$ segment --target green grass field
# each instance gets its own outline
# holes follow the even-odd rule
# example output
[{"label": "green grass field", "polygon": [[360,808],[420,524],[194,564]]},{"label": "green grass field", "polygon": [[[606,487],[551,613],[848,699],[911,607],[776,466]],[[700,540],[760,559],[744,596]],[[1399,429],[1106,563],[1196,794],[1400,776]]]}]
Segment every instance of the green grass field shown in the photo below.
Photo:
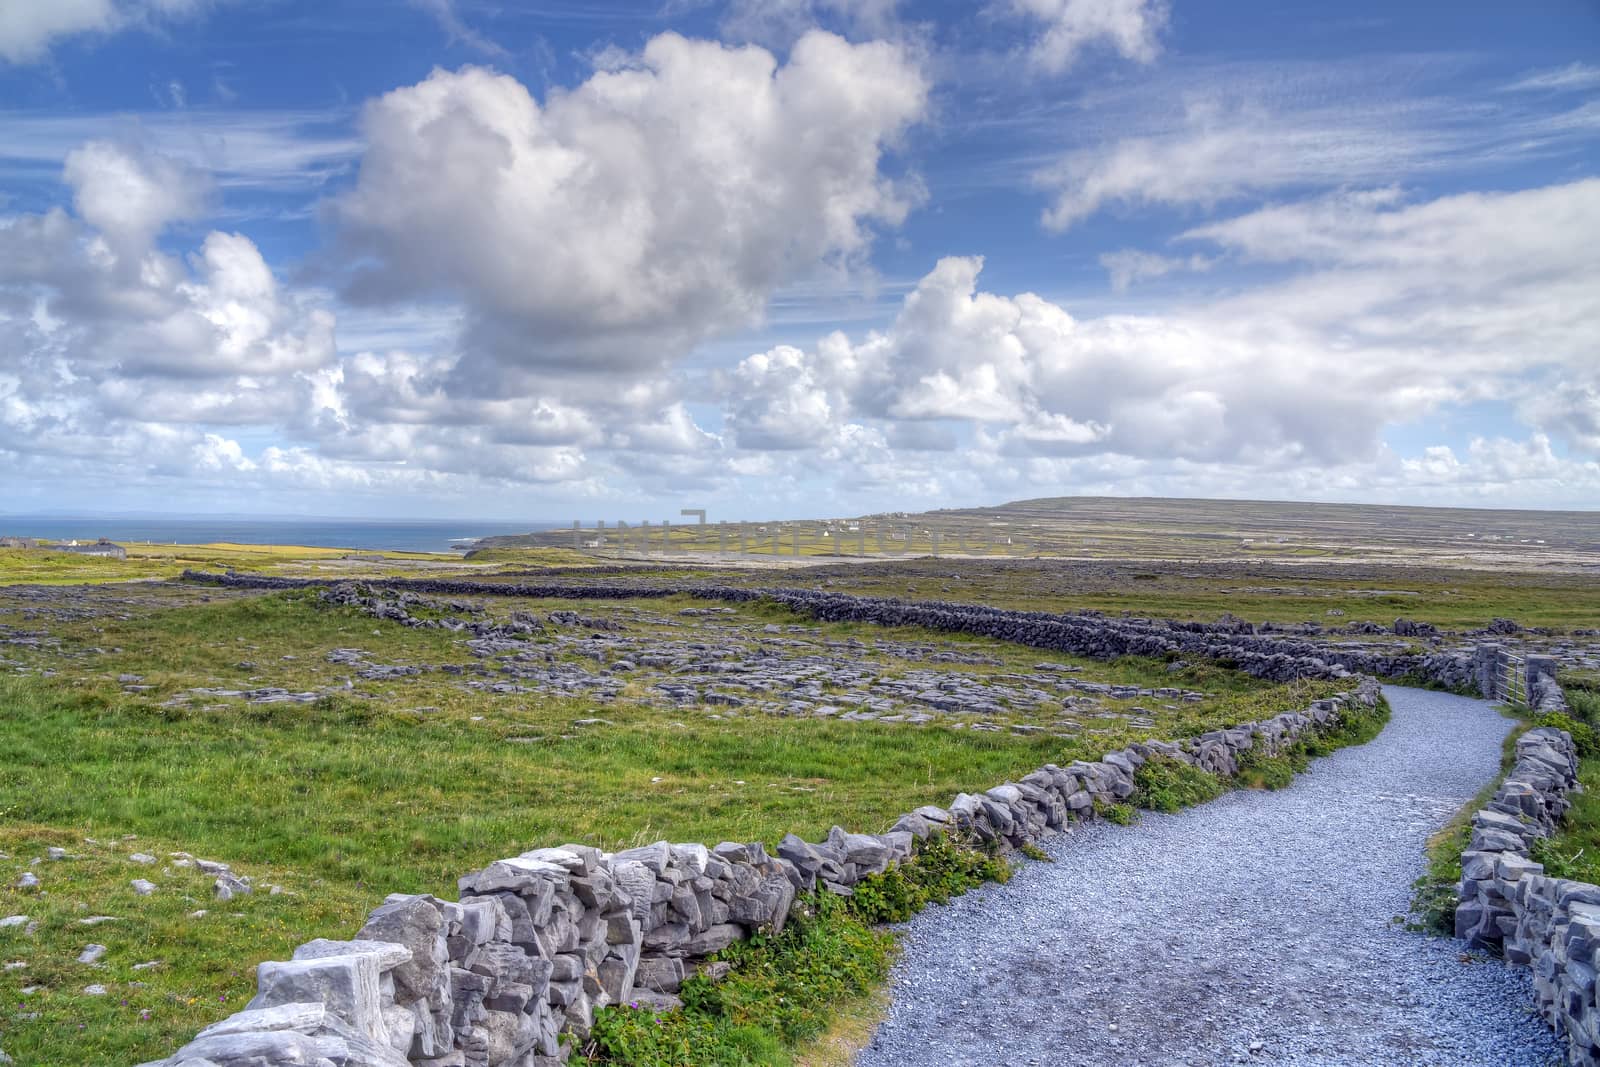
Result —
[{"label": "green grass field", "polygon": [[[164,706],[193,686],[279,685],[296,690],[333,684],[327,650],[354,645],[379,648],[385,661],[449,662],[466,659],[454,635],[378,621],[301,593],[225,597],[161,610],[107,612],[51,624],[60,646],[14,657],[0,680],[0,825],[0,911],[40,921],[36,934],[0,929],[0,954],[26,966],[0,972],[0,1000],[36,1017],[7,1022],[3,1047],[22,1064],[126,1063],[162,1054],[251,995],[251,966],[313,936],[346,937],[388,892],[455,893],[455,877],[501,856],[573,840],[613,849],[661,838],[704,841],[777,839],[792,830],[815,840],[834,823],[877,831],[908,809],[1019,776],[1046,762],[1096,757],[1137,737],[1181,736],[1295,707],[1336,688],[1330,683],[1271,686],[1219,668],[1197,666],[1174,676],[1162,663],[1138,660],[1083,665],[1104,680],[1197,687],[1213,697],[1168,714],[1153,731],[1113,720],[1078,738],[753,715],[721,719],[622,698],[598,710],[591,700],[469,692],[441,674],[374,683],[306,705],[196,699]],[[290,892],[213,904],[205,881],[178,868],[141,870],[124,858],[136,849],[163,858],[175,850],[226,862]],[[1056,656],[975,639],[842,625],[814,627],[831,638],[915,639],[994,655],[999,673]],[[90,940],[111,947],[101,969],[72,962]],[[800,621],[775,607],[749,608],[748,625]],[[51,844],[82,854],[84,859],[29,866]],[[517,606],[626,610],[634,605],[517,602]],[[126,883],[145,876],[162,887],[150,897],[134,897]],[[26,868],[44,882],[37,892],[11,888]],[[120,922],[84,929],[76,921],[91,914],[117,915]],[[123,674],[138,674],[149,691],[123,692]],[[110,990],[103,998],[82,994],[96,981]],[[129,968],[156,957],[162,966],[137,973]],[[606,725],[573,725],[598,713]]]},{"label": "green grass field", "polygon": [[[1314,623],[1331,628],[1363,621],[1389,626],[1400,616],[1454,630],[1480,629],[1496,617],[1511,617],[1525,626],[1567,629],[1600,626],[1600,581],[1582,574],[1505,572],[1414,567],[1277,567],[1266,565],[1065,564],[1045,561],[963,562],[921,560],[882,564],[861,564],[804,573],[808,583],[822,577],[844,591],[909,599],[936,599],[1018,609],[1056,612],[1089,610],[1146,617],[1210,620],[1229,614],[1258,623]],[[785,584],[784,576],[764,575],[754,584]]]},{"label": "green grass field", "polygon": [[308,577],[383,577],[441,570],[475,571],[512,561],[524,565],[592,565],[587,557],[559,548],[488,554],[485,559],[467,563],[460,554],[391,551],[369,552],[338,548],[223,544],[183,545],[127,543],[127,560],[94,557],[37,549],[0,548],[0,587],[19,584],[66,585],[175,578],[187,569]]},{"label": "green grass field", "polygon": [[[124,1064],[163,1055],[252,995],[254,965],[315,936],[346,937],[388,892],[455,893],[455,877],[501,856],[571,840],[613,849],[655,840],[775,840],[791,830],[814,840],[834,824],[877,831],[908,809],[1018,777],[1043,763],[1095,757],[1138,738],[1184,736],[1298,707],[1337,688],[1334,684],[1269,685],[1205,663],[1170,672],[1166,663],[1132,658],[1103,664],[960,635],[813,622],[760,602],[689,625],[676,612],[703,602],[677,597],[595,603],[478,598],[501,621],[514,610],[617,615],[635,638],[723,640],[777,623],[783,635],[844,648],[889,679],[914,667],[1000,681],[1050,659],[1103,683],[1185,687],[1209,694],[1201,703],[1158,707],[1153,728],[1123,714],[1084,718],[1070,728],[1046,711],[1008,705],[987,717],[995,731],[953,730],[950,718],[920,724],[781,717],[654,702],[647,674],[628,674],[615,699],[476,691],[463,684],[478,662],[451,632],[409,628],[324,604],[315,592],[245,593],[194,585],[112,584],[129,577],[162,578],[190,568],[320,577],[466,573],[483,581],[537,580],[551,566],[654,583],[697,579],[1042,609],[1210,619],[1229,613],[1259,622],[1390,623],[1399,616],[1467,630],[1500,616],[1563,629],[1600,620],[1600,586],[1580,576],[1415,567],[907,560],[796,571],[708,568],[685,561],[619,566],[556,546],[499,548],[472,561],[410,553],[355,559],[338,550],[154,546],[123,562],[0,551],[0,636],[25,635],[0,648],[0,917],[22,913],[38,926],[0,928],[0,995],[0,1046],[22,1066]],[[177,851],[224,862],[281,891],[214,902],[209,880],[175,863]],[[453,666],[464,671],[355,682],[328,651],[355,647],[379,662]],[[255,704],[191,691],[269,687],[328,694],[309,704]],[[1590,871],[1598,811],[1558,844],[1574,871]],[[898,645],[932,645],[983,660],[942,666],[896,658]],[[1198,800],[1211,793],[1179,780],[1148,789],[1153,807]],[[529,647],[567,665],[601,668],[549,635],[530,636]],[[1250,782],[1282,785],[1293,765],[1256,768]],[[97,967],[74,962],[91,941],[109,948]],[[871,1017],[843,1004],[837,1015],[863,1034]],[[148,897],[128,888],[140,876],[160,887]],[[37,890],[14,886],[25,870],[41,878]],[[77,858],[33,863],[56,846]],[[1599,796],[1600,762],[1584,764]],[[158,858],[150,867],[128,860],[138,850]]]}]

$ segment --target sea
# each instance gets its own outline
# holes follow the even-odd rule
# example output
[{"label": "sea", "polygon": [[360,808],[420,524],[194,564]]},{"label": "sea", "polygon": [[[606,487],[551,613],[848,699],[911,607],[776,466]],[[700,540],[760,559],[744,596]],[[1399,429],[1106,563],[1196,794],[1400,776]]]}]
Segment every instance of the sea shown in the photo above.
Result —
[{"label": "sea", "polygon": [[195,517],[191,518],[128,517],[77,517],[0,515],[0,536],[19,536],[50,540],[93,540],[103,537],[121,543],[207,544],[220,542],[243,544],[308,546],[370,550],[443,552],[468,549],[478,538],[549,530],[565,524],[546,521],[507,522],[464,519],[434,520],[367,520],[308,518]]}]

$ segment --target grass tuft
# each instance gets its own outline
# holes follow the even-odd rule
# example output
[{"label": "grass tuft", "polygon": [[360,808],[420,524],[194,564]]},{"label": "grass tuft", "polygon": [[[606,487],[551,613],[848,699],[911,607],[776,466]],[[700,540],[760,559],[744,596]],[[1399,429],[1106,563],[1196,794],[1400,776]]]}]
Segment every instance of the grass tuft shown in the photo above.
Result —
[{"label": "grass tuft", "polygon": [[1159,812],[1170,813],[1211,800],[1228,790],[1226,785],[1215,775],[1176,759],[1158,757],[1148,760],[1136,770],[1134,777],[1136,790],[1129,800],[1130,805]]}]

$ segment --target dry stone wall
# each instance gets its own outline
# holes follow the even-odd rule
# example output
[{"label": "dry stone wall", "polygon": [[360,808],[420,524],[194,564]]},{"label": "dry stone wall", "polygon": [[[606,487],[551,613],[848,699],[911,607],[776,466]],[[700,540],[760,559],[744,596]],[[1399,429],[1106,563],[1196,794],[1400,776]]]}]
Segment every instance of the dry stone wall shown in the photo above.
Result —
[{"label": "dry stone wall", "polygon": [[[1553,834],[1570,805],[1568,794],[1579,790],[1577,754],[1570,734],[1553,727],[1531,729],[1517,740],[1514,765],[1487,806],[1473,814],[1470,846],[1461,856],[1462,870],[1454,932],[1472,946],[1502,954],[1509,965],[1532,968],[1535,997],[1540,1014],[1568,1043],[1570,1063],[1586,1067],[1600,1066],[1600,1005],[1597,1001],[1597,971],[1600,967],[1600,886],[1545,875],[1543,866],[1530,858],[1532,841]],[[1527,658],[1529,703],[1538,711],[1563,710],[1567,705],[1552,672]]]},{"label": "dry stone wall", "polygon": [[[1480,670],[1471,650],[1442,649],[1428,652],[1400,652],[1355,641],[1316,641],[1278,632],[1258,632],[1254,624],[1241,620],[1214,622],[1115,618],[1094,614],[1053,614],[932,601],[912,602],[803,589],[730,587],[705,584],[663,585],[632,582],[511,584],[449,579],[407,579],[379,582],[399,602],[407,592],[438,596],[486,596],[596,600],[689,596],[731,604],[770,600],[822,622],[867,622],[884,626],[916,626],[943,632],[972,634],[1068,654],[1104,659],[1130,655],[1222,660],[1253,676],[1278,682],[1301,678],[1346,678],[1360,673],[1387,678],[1413,677],[1454,690],[1473,690],[1479,686]],[[184,572],[184,578],[238,588],[276,589],[352,586],[350,582]],[[405,622],[400,608],[395,620]]]},{"label": "dry stone wall", "polygon": [[612,854],[575,844],[535,850],[495,862],[459,879],[457,902],[423,895],[391,895],[350,941],[311,940],[288,961],[259,964],[257,994],[245,1010],[208,1028],[173,1056],[145,1067],[556,1067],[589,1032],[597,1009],[626,1002],[670,1009],[685,978],[726,968],[707,958],[757,931],[780,931],[801,895],[817,891],[848,895],[863,881],[911,858],[918,840],[947,833],[1009,849],[1039,840],[1134,794],[1136,770],[1160,756],[1231,777],[1245,751],[1279,752],[1310,733],[1339,724],[1347,709],[1376,707],[1382,693],[1377,681],[1364,677],[1345,693],[1265,720],[1180,741],[1137,743],[1092,762],[1047,766],[981,794],[961,794],[946,808],[925,806],[903,816],[884,834],[852,833],[838,827],[817,843],[788,834],[771,854],[763,843],[655,844]]}]

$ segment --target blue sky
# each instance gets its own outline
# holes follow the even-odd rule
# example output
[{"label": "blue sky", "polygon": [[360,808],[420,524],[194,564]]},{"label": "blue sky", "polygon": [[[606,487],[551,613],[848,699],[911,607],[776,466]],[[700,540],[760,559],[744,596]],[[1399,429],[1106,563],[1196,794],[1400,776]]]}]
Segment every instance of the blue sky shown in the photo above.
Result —
[{"label": "blue sky", "polygon": [[0,513],[56,510],[639,519],[705,506],[714,517],[801,516],[964,505],[1074,492],[1590,508],[1600,506],[1600,16],[1594,3],[1229,4],[1149,0],[660,0],[654,3],[224,0],[0,0]]}]

